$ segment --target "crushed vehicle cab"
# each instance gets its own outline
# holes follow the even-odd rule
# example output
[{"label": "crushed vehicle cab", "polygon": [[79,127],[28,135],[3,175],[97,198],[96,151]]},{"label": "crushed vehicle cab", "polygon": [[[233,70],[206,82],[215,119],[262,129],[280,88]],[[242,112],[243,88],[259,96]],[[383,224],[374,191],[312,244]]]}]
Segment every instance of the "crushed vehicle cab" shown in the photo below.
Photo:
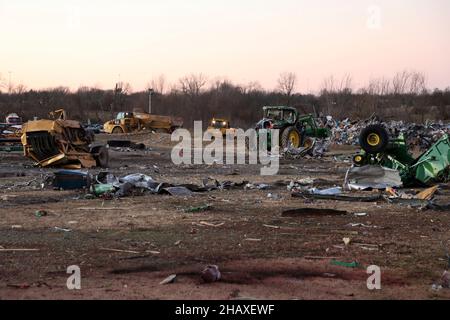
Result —
[{"label": "crushed vehicle cab", "polygon": [[224,138],[227,134],[227,132],[233,136],[236,136],[236,130],[235,128],[231,128],[230,122],[228,120],[219,118],[213,118],[210,123],[207,130],[210,132],[217,130],[219,130],[222,134]]},{"label": "crushed vehicle cab", "polygon": [[21,125],[22,123],[22,119],[20,116],[15,113],[11,113],[6,116],[6,123],[10,125]]},{"label": "crushed vehicle cab", "polygon": [[38,166],[45,167],[62,167],[68,169],[74,169],[98,167],[107,167],[109,158],[108,151],[105,145],[94,144],[94,135],[84,129],[82,125],[77,121],[73,120],[67,120],[65,112],[61,109],[51,113],[49,119],[36,120],[27,122],[23,126],[21,141],[22,141],[25,156],[35,161]]},{"label": "crushed vehicle cab", "polygon": [[157,132],[167,133],[171,133],[175,130],[183,126],[183,118],[157,115],[141,112],[119,112],[114,120],[110,120],[104,124],[104,129],[106,133],[113,134],[120,134],[137,132],[147,130],[153,130]]},{"label": "crushed vehicle cab", "polygon": [[408,148],[405,137],[402,133],[397,137],[391,137],[385,127],[381,124],[373,124],[363,129],[358,140],[363,151],[353,157],[353,161],[356,166],[371,165],[379,165],[399,171],[404,185],[411,186],[418,184],[428,186],[436,183],[450,181],[450,141],[449,136],[445,134],[433,145],[426,151],[417,158],[413,157]]},{"label": "crushed vehicle cab", "polygon": [[5,123],[0,123],[0,152],[22,152],[23,150],[22,144],[21,142],[22,120],[16,113],[12,113],[7,115]]},{"label": "crushed vehicle cab", "polygon": [[310,147],[313,142],[310,138],[326,138],[330,136],[330,130],[326,128],[319,128],[312,114],[300,115],[296,108],[283,106],[267,106],[263,107],[264,115],[264,119],[259,122],[256,129],[280,129],[280,148],[285,149],[291,147],[295,148],[306,147]]}]

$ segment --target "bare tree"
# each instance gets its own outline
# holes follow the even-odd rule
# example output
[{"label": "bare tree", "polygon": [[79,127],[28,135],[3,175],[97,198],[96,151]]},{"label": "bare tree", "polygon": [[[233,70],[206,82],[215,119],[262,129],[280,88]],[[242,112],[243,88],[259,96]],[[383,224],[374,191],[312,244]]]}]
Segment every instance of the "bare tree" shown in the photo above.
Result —
[{"label": "bare tree", "polygon": [[3,88],[7,88],[8,86],[8,85],[5,79],[3,79],[1,72],[0,75],[0,89]]},{"label": "bare tree", "polygon": [[410,79],[409,89],[409,93],[412,94],[420,94],[426,91],[426,78],[424,74],[419,72],[412,72]]},{"label": "bare tree", "polygon": [[162,74],[157,77],[157,78],[152,79],[152,81],[147,85],[146,89],[153,89],[156,93],[163,94],[165,93],[166,85],[167,82],[164,74]]},{"label": "bare tree", "polygon": [[343,76],[340,82],[340,87],[339,85],[338,92],[340,93],[347,92],[352,90],[352,86],[353,82],[352,77],[348,74],[347,74]]},{"label": "bare tree", "polygon": [[220,90],[221,87],[225,85],[232,85],[232,83],[225,77],[217,77],[211,81],[211,89],[216,90]]},{"label": "bare tree", "polygon": [[22,84],[18,84],[17,87],[16,85],[13,91],[14,94],[22,94],[26,92],[27,91],[27,87],[26,86]]},{"label": "bare tree", "polygon": [[112,104],[110,105],[110,109],[111,115],[120,108],[121,109],[123,109],[125,105],[125,98],[128,94],[132,92],[131,84],[127,83],[119,82],[115,84],[114,94],[114,98]]},{"label": "bare tree", "polygon": [[14,92],[15,87],[13,83],[12,81],[11,83],[11,73],[8,81],[7,79],[2,77],[2,74],[0,74],[0,89],[3,88],[7,89],[7,91],[10,95],[11,94]]},{"label": "bare tree", "polygon": [[334,113],[341,112],[351,103],[352,90],[352,78],[350,75],[346,74],[339,80],[332,75],[324,79],[321,86],[320,93],[322,99],[324,100],[326,108],[326,112],[331,113],[332,111],[336,112]]},{"label": "bare tree", "polygon": [[387,79],[383,77],[381,80],[381,88],[380,95],[388,95],[391,91],[391,80]]},{"label": "bare tree", "polygon": [[182,92],[192,97],[197,96],[199,95],[202,89],[206,84],[207,82],[207,78],[201,73],[197,74],[191,74],[182,78],[179,80]]},{"label": "bare tree", "polygon": [[133,90],[131,84],[127,82],[126,82],[122,84],[122,93],[125,95],[133,93]]},{"label": "bare tree", "polygon": [[397,73],[394,77],[392,81],[393,89],[393,94],[420,94],[426,91],[426,78],[424,74],[416,71],[409,71],[405,70]]},{"label": "bare tree", "polygon": [[281,73],[278,79],[278,89],[281,93],[285,95],[287,99],[287,104],[289,105],[291,101],[291,98],[295,90],[297,82],[297,77],[295,73],[290,72]]},{"label": "bare tree", "polygon": [[320,90],[321,94],[333,93],[337,91],[336,90],[335,79],[333,75],[331,75],[323,80],[321,85]]},{"label": "bare tree", "polygon": [[256,81],[252,81],[254,82],[249,82],[243,89],[243,93],[260,92],[264,92],[264,90],[260,83]]},{"label": "bare tree", "polygon": [[362,88],[362,92],[372,95],[386,95],[390,93],[391,91],[391,81],[388,79],[384,77],[380,78],[371,79],[368,85],[366,88]]},{"label": "bare tree", "polygon": [[392,82],[393,90],[393,94],[402,94],[406,93],[409,81],[410,81],[411,74],[407,71],[405,70],[394,75]]}]

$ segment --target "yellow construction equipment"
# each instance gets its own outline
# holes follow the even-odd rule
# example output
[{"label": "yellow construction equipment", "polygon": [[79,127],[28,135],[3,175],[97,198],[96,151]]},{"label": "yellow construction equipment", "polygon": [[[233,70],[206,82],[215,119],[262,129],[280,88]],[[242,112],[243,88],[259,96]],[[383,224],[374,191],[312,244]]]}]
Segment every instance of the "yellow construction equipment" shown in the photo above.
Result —
[{"label": "yellow construction equipment", "polygon": [[132,133],[147,130],[153,130],[157,132],[167,133],[171,133],[175,130],[183,126],[183,118],[157,115],[141,112],[119,112],[116,119],[109,121],[104,124],[104,129],[106,133],[115,134]]},{"label": "yellow construction equipment", "polygon": [[24,149],[24,155],[34,160],[38,166],[44,167],[53,166],[62,167],[68,169],[90,168],[98,166],[101,167],[107,167],[109,158],[108,154],[108,150],[105,146],[98,144],[94,144],[94,135],[84,129],[82,125],[77,121],[73,120],[67,120],[65,111],[62,109],[50,113],[51,119],[46,119],[30,121],[23,125],[21,141]]},{"label": "yellow construction equipment", "polygon": [[228,120],[219,118],[213,118],[211,121],[209,126],[207,130],[211,132],[217,130],[221,132],[224,137],[227,135],[227,130],[233,137],[236,133],[236,129],[235,128],[231,128],[230,122]]}]

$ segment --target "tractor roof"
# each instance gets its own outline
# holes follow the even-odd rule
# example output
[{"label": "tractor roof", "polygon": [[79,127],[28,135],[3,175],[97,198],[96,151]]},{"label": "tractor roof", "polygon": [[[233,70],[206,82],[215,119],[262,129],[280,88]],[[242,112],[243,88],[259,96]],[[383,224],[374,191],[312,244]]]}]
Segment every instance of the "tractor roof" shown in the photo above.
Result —
[{"label": "tractor roof", "polygon": [[297,112],[297,109],[293,107],[283,106],[264,106],[263,109],[264,111],[269,109],[282,110],[287,110]]}]

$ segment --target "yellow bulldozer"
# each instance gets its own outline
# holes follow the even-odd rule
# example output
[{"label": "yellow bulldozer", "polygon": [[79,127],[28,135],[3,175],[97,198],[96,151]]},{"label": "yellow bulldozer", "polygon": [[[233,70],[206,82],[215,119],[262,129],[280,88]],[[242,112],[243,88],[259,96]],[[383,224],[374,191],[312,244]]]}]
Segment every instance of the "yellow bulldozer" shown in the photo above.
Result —
[{"label": "yellow bulldozer", "polygon": [[106,133],[113,134],[120,134],[137,132],[147,130],[152,130],[163,133],[171,133],[175,130],[183,126],[183,118],[157,115],[141,112],[119,112],[114,120],[110,120],[104,124],[104,129]]},{"label": "yellow bulldozer", "polygon": [[216,130],[219,130],[222,134],[224,138],[227,134],[227,132],[233,136],[237,135],[236,134],[236,129],[231,127],[230,123],[228,120],[220,118],[213,118],[210,123],[207,130],[210,132],[212,132]]},{"label": "yellow bulldozer", "polygon": [[35,161],[37,166],[46,167],[60,167],[68,169],[74,169],[98,167],[107,167],[109,158],[108,149],[103,145],[94,143],[94,137],[93,133],[86,131],[79,121],[71,120],[67,120],[65,111],[61,109],[50,113],[50,119],[45,119],[30,121],[23,125],[21,141],[22,141],[25,156]]}]

